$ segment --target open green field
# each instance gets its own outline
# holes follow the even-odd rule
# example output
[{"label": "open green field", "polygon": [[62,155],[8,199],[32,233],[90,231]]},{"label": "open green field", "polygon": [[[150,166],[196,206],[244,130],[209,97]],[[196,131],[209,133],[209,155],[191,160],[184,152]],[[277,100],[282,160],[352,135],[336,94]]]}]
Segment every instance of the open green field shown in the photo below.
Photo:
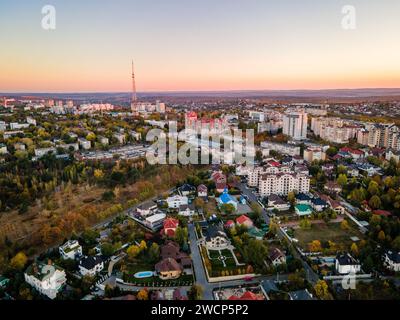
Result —
[{"label": "open green field", "polygon": [[349,250],[352,243],[351,237],[358,237],[360,240],[364,238],[363,234],[355,227],[349,223],[349,230],[342,230],[340,223],[329,223],[327,224],[313,224],[310,229],[304,229],[298,228],[294,230],[294,237],[299,241],[298,244],[303,250],[307,251],[309,243],[315,240],[319,240],[324,248],[325,248],[329,240],[336,244],[336,251]]}]

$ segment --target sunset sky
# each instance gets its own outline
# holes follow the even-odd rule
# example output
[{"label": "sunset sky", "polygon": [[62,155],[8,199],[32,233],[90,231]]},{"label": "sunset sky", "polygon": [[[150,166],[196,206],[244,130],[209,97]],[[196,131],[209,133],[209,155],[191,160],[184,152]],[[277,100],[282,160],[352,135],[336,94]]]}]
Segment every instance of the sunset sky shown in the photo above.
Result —
[{"label": "sunset sky", "polygon": [[[0,92],[100,92],[129,91],[131,87],[130,76],[131,59],[134,59],[138,91],[233,90],[260,89],[304,89],[400,87],[400,1],[396,0],[216,0],[87,0],[83,1],[67,0],[0,0]],[[48,3],[54,5],[57,11],[56,30],[47,32],[41,28],[41,8]],[[353,4],[357,10],[357,30],[342,30],[342,5]]]}]

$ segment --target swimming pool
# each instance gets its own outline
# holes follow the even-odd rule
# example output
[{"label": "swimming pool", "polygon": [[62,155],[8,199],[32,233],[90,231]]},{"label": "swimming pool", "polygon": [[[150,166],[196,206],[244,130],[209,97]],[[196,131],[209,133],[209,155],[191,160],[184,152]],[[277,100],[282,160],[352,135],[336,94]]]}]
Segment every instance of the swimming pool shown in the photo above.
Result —
[{"label": "swimming pool", "polygon": [[154,272],[150,271],[141,271],[143,272],[139,272],[135,274],[134,275],[135,278],[148,278],[154,276]]}]

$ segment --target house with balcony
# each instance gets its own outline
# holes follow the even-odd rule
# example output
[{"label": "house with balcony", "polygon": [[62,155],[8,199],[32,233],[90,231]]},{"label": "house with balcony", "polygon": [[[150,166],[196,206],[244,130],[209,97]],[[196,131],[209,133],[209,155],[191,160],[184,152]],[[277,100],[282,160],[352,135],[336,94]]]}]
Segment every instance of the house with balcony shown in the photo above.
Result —
[{"label": "house with balcony", "polygon": [[36,262],[28,267],[24,274],[25,281],[31,286],[36,289],[39,293],[46,296],[50,299],[55,299],[57,295],[62,289],[66,283],[67,280],[65,271],[55,265],[50,261],[46,264],[41,262]]},{"label": "house with balcony", "polygon": [[74,260],[77,258],[81,257],[82,253],[82,248],[77,240],[70,240],[66,242],[66,243],[59,247],[59,252],[61,257],[65,260],[69,259]]}]

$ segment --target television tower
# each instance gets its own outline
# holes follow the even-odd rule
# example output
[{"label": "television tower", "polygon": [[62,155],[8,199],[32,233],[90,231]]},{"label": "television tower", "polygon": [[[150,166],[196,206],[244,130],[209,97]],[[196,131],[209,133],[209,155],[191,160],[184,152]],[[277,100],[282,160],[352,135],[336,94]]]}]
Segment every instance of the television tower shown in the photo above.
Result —
[{"label": "television tower", "polygon": [[133,59],[132,62],[132,96],[131,100],[132,98],[132,103],[135,103],[137,100],[136,85],[135,81],[134,64]]}]

